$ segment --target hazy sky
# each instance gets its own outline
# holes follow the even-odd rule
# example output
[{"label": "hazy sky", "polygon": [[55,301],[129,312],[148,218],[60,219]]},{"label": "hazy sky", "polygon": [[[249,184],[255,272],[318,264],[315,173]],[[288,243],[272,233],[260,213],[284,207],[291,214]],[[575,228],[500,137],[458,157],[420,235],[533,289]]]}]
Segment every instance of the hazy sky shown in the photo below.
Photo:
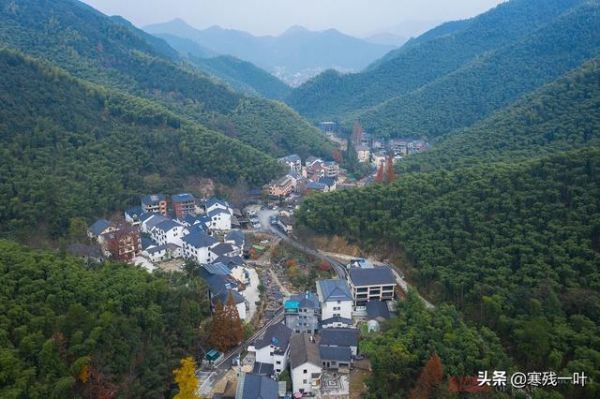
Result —
[{"label": "hazy sky", "polygon": [[405,21],[446,21],[469,17],[480,13],[502,2],[502,0],[82,0],[107,14],[122,16],[139,26],[170,20],[179,17],[196,27],[203,28],[213,25],[245,30],[255,34],[278,34],[293,25],[300,25],[316,30],[335,28],[347,33],[359,36],[387,30],[400,24]]}]

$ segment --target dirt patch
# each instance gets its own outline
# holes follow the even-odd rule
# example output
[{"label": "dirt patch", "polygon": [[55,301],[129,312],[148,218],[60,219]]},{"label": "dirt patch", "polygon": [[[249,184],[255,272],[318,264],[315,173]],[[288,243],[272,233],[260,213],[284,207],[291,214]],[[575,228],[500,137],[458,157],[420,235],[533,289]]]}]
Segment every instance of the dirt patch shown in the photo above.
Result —
[{"label": "dirt patch", "polygon": [[366,381],[370,377],[371,373],[371,362],[367,359],[354,362],[354,366],[350,373],[350,399],[356,399],[363,398],[367,392],[367,388]]}]

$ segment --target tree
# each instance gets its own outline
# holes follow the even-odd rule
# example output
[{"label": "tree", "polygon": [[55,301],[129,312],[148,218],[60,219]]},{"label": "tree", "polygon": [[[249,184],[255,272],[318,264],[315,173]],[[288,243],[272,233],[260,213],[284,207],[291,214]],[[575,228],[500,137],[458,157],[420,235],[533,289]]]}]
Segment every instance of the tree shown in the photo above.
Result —
[{"label": "tree", "polygon": [[394,168],[393,157],[392,156],[388,156],[386,160],[386,180],[388,184],[391,183],[395,182],[395,173]]},{"label": "tree", "polygon": [[173,371],[174,376],[179,388],[179,392],[174,397],[174,399],[200,399],[197,393],[198,383],[198,379],[196,375],[196,364],[192,357],[188,357],[181,359],[179,368]]},{"label": "tree", "polygon": [[226,326],[227,335],[229,339],[229,344],[230,348],[236,346],[243,340],[244,336],[244,332],[235,301],[232,292],[229,292],[226,305],[224,309]]},{"label": "tree", "polygon": [[375,178],[375,182],[378,183],[382,183],[384,180],[384,168],[383,164],[380,164],[378,167],[377,172]]},{"label": "tree", "polygon": [[225,351],[227,349],[227,334],[224,311],[223,306],[220,300],[218,300],[213,313],[212,320],[210,328],[209,341],[211,345],[215,347],[221,351]]},{"label": "tree", "polygon": [[362,141],[364,131],[361,124],[359,120],[356,120],[354,124],[352,132],[351,139],[353,145],[356,146],[360,145]]},{"label": "tree", "polygon": [[70,218],[68,231],[69,239],[75,242],[85,242],[87,238],[87,231],[88,227],[86,221],[80,217]]},{"label": "tree", "polygon": [[437,354],[433,354],[428,361],[420,374],[415,386],[410,394],[410,399],[428,399],[434,397],[434,393],[440,385],[443,379],[443,369],[441,360]]}]

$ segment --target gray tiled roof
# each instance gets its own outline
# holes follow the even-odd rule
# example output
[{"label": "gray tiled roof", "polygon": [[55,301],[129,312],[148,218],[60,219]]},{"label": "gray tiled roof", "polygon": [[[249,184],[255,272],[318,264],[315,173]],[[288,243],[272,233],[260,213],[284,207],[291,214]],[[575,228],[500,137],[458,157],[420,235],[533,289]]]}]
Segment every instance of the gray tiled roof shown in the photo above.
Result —
[{"label": "gray tiled roof", "polygon": [[222,291],[213,297],[213,303],[216,305],[217,301],[221,301],[221,304],[224,305],[227,303],[229,295],[230,294],[232,295],[234,300],[236,304],[244,303],[245,301],[244,297],[236,291],[234,290],[229,290],[231,289]]},{"label": "gray tiled roof", "polygon": [[310,341],[310,335],[305,333],[300,334],[295,334],[291,337],[290,344],[290,362],[291,370],[305,363],[309,362],[321,368],[322,365],[319,353],[319,349],[316,343]]},{"label": "gray tiled roof", "polygon": [[375,319],[379,318],[388,319],[390,318],[390,314],[389,309],[386,302],[375,300],[373,301],[369,301],[366,306],[367,315],[369,319]]},{"label": "gray tiled roof", "polygon": [[344,318],[340,316],[336,316],[324,320],[319,324],[324,325],[326,325],[334,323],[343,323],[348,325],[352,325],[352,320],[347,318]]},{"label": "gray tiled roof", "polygon": [[340,362],[350,362],[352,357],[352,353],[350,347],[338,347],[326,346],[320,345],[319,350],[320,356],[322,361],[330,360]]},{"label": "gray tiled roof", "polygon": [[276,381],[268,377],[262,375],[250,373],[245,373],[240,376],[236,392],[236,399],[278,399],[278,385]]},{"label": "gray tiled roof", "polygon": [[196,229],[183,237],[183,241],[188,244],[196,248],[210,247],[210,246],[214,245],[217,241],[212,237],[200,229]]},{"label": "gray tiled roof", "polygon": [[303,294],[293,295],[287,301],[296,301],[299,303],[299,307],[301,308],[316,309],[320,309],[320,303],[317,296],[311,292],[307,292]]},{"label": "gray tiled roof", "polygon": [[182,226],[180,224],[172,220],[167,219],[157,224],[156,224],[155,228],[166,232],[169,231],[174,228]]},{"label": "gray tiled roof", "polygon": [[89,230],[93,235],[98,236],[106,229],[112,224],[107,220],[105,219],[99,219],[93,224],[89,227]]},{"label": "gray tiled roof", "polygon": [[195,201],[195,199],[193,195],[189,193],[180,193],[182,194],[178,194],[174,195],[171,197],[173,202],[184,202]]},{"label": "gray tiled roof", "polygon": [[349,347],[354,346],[358,346],[359,334],[359,330],[352,328],[328,328],[320,331],[320,345],[329,346],[344,346]]},{"label": "gray tiled roof", "polygon": [[218,256],[220,256],[228,254],[234,251],[234,249],[231,244],[227,243],[219,243],[211,249],[211,253],[212,252]]},{"label": "gray tiled roof", "polygon": [[277,347],[285,351],[290,341],[290,337],[292,333],[291,329],[280,322],[276,324],[269,326],[266,330],[262,338],[255,343],[255,348],[259,349],[268,346],[272,344]]},{"label": "gray tiled roof", "polygon": [[245,236],[244,234],[241,230],[236,229],[229,231],[225,236],[225,240],[228,241],[234,241],[237,246],[241,246],[244,242],[245,240]]},{"label": "gray tiled roof", "polygon": [[349,275],[351,280],[355,286],[381,285],[386,284],[395,284],[396,282],[394,275],[389,266],[383,266],[369,269],[355,268],[349,269]]},{"label": "gray tiled roof", "polygon": [[324,280],[317,280],[317,289],[321,302],[352,300],[352,296],[346,281],[339,279],[328,279]]},{"label": "gray tiled roof", "polygon": [[163,194],[152,194],[150,195],[143,196],[141,200],[142,204],[147,205],[152,204],[156,204],[161,201],[165,201],[167,197]]},{"label": "gray tiled roof", "polygon": [[274,370],[274,365],[269,363],[255,362],[253,368],[252,372],[255,374],[263,375],[268,376],[272,375]]}]

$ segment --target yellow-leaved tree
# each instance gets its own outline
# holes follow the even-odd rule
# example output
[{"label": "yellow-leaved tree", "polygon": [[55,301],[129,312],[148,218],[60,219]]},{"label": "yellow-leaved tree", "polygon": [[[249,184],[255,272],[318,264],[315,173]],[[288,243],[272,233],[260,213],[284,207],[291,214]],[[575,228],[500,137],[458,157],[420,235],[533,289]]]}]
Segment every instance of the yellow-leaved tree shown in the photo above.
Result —
[{"label": "yellow-leaved tree", "polygon": [[179,390],[178,394],[174,396],[174,399],[200,399],[197,393],[198,385],[198,379],[196,375],[196,364],[192,357],[187,357],[182,359],[181,359],[179,368],[173,371],[177,385],[178,383]]}]

